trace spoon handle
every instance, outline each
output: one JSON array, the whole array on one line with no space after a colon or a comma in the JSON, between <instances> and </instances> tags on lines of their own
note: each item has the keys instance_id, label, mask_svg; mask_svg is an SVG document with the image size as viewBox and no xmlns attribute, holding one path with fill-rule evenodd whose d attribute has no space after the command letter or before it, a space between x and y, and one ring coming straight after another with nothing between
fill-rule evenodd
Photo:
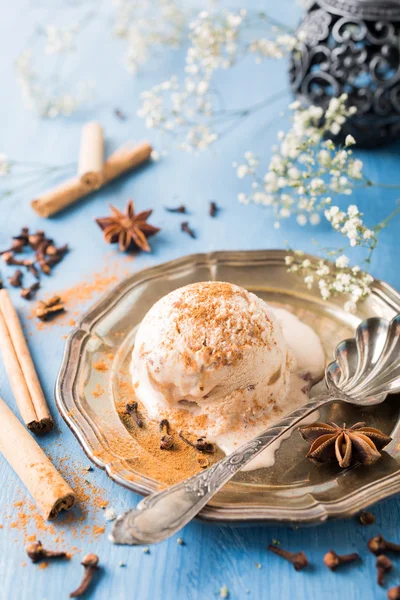
<instances>
[{"instance_id":1,"label":"spoon handle","mask_svg":"<svg viewBox=\"0 0 400 600\"><path fill-rule=\"evenodd\" d=\"M312 400L273 425L261 434L244 444L232 453L219 461L209 468L173 486L152 494L141 500L136 509L130 510L119 517L115 523L110 538L114 543L135 545L156 543L165 540L177 532L196 516L199 512L222 487L243 467L262 451L313 412L332 400L341 400L340 393L327 391L317 396Z\"/></svg>"}]
</instances>

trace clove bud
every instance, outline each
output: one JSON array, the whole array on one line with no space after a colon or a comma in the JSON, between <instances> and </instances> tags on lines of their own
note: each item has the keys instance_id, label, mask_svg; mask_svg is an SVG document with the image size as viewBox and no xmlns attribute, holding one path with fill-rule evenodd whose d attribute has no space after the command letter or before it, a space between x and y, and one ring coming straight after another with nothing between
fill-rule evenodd
<instances>
[{"instance_id":1,"label":"clove bud","mask_svg":"<svg viewBox=\"0 0 400 600\"><path fill-rule=\"evenodd\" d=\"M362 525L366 525L367 526L371 525L375 523L375 516L370 512L366 511L362 511L359 516L359 520Z\"/></svg>"},{"instance_id":2,"label":"clove bud","mask_svg":"<svg viewBox=\"0 0 400 600\"><path fill-rule=\"evenodd\" d=\"M384 584L384 577L387 572L391 571L392 567L392 563L388 557L384 555L379 555L376 560L377 576L377 581L378 585L383 586Z\"/></svg>"},{"instance_id":3,"label":"clove bud","mask_svg":"<svg viewBox=\"0 0 400 600\"><path fill-rule=\"evenodd\" d=\"M213 444L209 442L206 441L204 437L198 438L196 442L194 443L192 442L188 439L184 437L182 431L179 432L179 437L187 444L199 451L204 453L208 453L210 454L214 453L215 449Z\"/></svg>"},{"instance_id":4,"label":"clove bud","mask_svg":"<svg viewBox=\"0 0 400 600\"><path fill-rule=\"evenodd\" d=\"M27 554L34 564L41 560L46 559L68 558L67 552L61 551L50 551L45 549L42 545L40 541L37 541L27 546L26 549Z\"/></svg>"},{"instance_id":5,"label":"clove bud","mask_svg":"<svg viewBox=\"0 0 400 600\"><path fill-rule=\"evenodd\" d=\"M49 256L60 256L60 259L68 250L68 244L64 244L66 245L59 247L55 247L51 242L51 244L47 246L45 253Z\"/></svg>"},{"instance_id":6,"label":"clove bud","mask_svg":"<svg viewBox=\"0 0 400 600\"><path fill-rule=\"evenodd\" d=\"M181 223L181 231L186 233L195 240L196 236L194 232L190 227L188 222L187 221Z\"/></svg>"},{"instance_id":7,"label":"clove bud","mask_svg":"<svg viewBox=\"0 0 400 600\"><path fill-rule=\"evenodd\" d=\"M182 205L175 207L167 207L164 209L168 212L173 213L179 213L183 214L186 213L186 209L185 205L182 204Z\"/></svg>"},{"instance_id":8,"label":"clove bud","mask_svg":"<svg viewBox=\"0 0 400 600\"><path fill-rule=\"evenodd\" d=\"M134 420L139 428L143 428L143 421L141 418L138 413L138 403L136 402L132 402L134 403L130 403L126 404L126 413L130 415Z\"/></svg>"},{"instance_id":9,"label":"clove bud","mask_svg":"<svg viewBox=\"0 0 400 600\"><path fill-rule=\"evenodd\" d=\"M45 233L43 230L39 230L34 234L32 234L28 236L28 243L30 247L34 250L37 250L39 246L43 241L45 238Z\"/></svg>"},{"instance_id":10,"label":"clove bud","mask_svg":"<svg viewBox=\"0 0 400 600\"><path fill-rule=\"evenodd\" d=\"M38 290L40 286L40 282L38 281L37 281L27 288L22 288L20 292L21 297L27 300L29 300L33 297L34 292Z\"/></svg>"},{"instance_id":11,"label":"clove bud","mask_svg":"<svg viewBox=\"0 0 400 600\"><path fill-rule=\"evenodd\" d=\"M400 552L400 545L386 540L380 534L370 539L368 543L368 548L373 554L378 555L382 554L388 551L396 552Z\"/></svg>"},{"instance_id":12,"label":"clove bud","mask_svg":"<svg viewBox=\"0 0 400 600\"><path fill-rule=\"evenodd\" d=\"M160 449L165 450L169 450L173 448L174 443L173 436L169 434L170 429L169 427L169 423L167 419L162 419L159 425L160 429L162 433L165 431L164 435L162 435L160 442Z\"/></svg>"},{"instance_id":13,"label":"clove bud","mask_svg":"<svg viewBox=\"0 0 400 600\"><path fill-rule=\"evenodd\" d=\"M59 313L65 310L63 302L59 296L52 296L49 300L45 301L40 301L37 306L35 310L36 317L43 321L47 320L51 316L55 314Z\"/></svg>"},{"instance_id":14,"label":"clove bud","mask_svg":"<svg viewBox=\"0 0 400 600\"><path fill-rule=\"evenodd\" d=\"M16 287L21 287L22 283L23 274L21 270L17 269L12 276L8 278L8 280L11 286Z\"/></svg>"},{"instance_id":15,"label":"clove bud","mask_svg":"<svg viewBox=\"0 0 400 600\"><path fill-rule=\"evenodd\" d=\"M308 566L308 560L304 552L301 551L297 553L290 552L285 550L280 547L270 544L267 549L288 561L293 565L293 566L296 571L299 571Z\"/></svg>"},{"instance_id":16,"label":"clove bud","mask_svg":"<svg viewBox=\"0 0 400 600\"><path fill-rule=\"evenodd\" d=\"M98 568L99 559L97 555L93 554L87 554L83 559L81 563L84 568L84 574L82 580L80 584L76 590L70 593L70 598L80 597L85 593L89 586L93 578L95 572Z\"/></svg>"},{"instance_id":17,"label":"clove bud","mask_svg":"<svg viewBox=\"0 0 400 600\"><path fill-rule=\"evenodd\" d=\"M400 600L400 586L395 586L391 588L390 588L387 593L387 596L389 600Z\"/></svg>"},{"instance_id":18,"label":"clove bud","mask_svg":"<svg viewBox=\"0 0 400 600\"><path fill-rule=\"evenodd\" d=\"M212 217L214 217L218 211L218 209L217 205L215 201L210 201L209 208L209 215Z\"/></svg>"},{"instance_id":19,"label":"clove bud","mask_svg":"<svg viewBox=\"0 0 400 600\"><path fill-rule=\"evenodd\" d=\"M7 251L2 254L2 258L4 262L8 265L20 266L24 266L24 261L16 259L13 252L11 251Z\"/></svg>"},{"instance_id":20,"label":"clove bud","mask_svg":"<svg viewBox=\"0 0 400 600\"><path fill-rule=\"evenodd\" d=\"M325 565L330 569L333 570L337 569L339 566L356 561L360 558L358 553L354 553L346 555L338 555L335 551L331 550L327 553L326 553L323 560Z\"/></svg>"}]
</instances>

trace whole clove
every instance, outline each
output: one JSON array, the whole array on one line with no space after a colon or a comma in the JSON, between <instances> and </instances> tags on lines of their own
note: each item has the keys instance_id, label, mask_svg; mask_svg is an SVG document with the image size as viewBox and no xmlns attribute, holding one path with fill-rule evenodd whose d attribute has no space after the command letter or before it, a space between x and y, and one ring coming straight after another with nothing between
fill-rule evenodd
<instances>
[{"instance_id":1,"label":"whole clove","mask_svg":"<svg viewBox=\"0 0 400 600\"><path fill-rule=\"evenodd\" d=\"M185 205L182 204L182 205L175 207L165 207L165 209L167 212L174 213L179 213L183 214L186 213L186 209Z\"/></svg>"},{"instance_id":2,"label":"whole clove","mask_svg":"<svg viewBox=\"0 0 400 600\"><path fill-rule=\"evenodd\" d=\"M43 230L39 230L34 234L28 235L28 243L29 245L33 250L37 250L42 242L44 241L45 237L45 233Z\"/></svg>"},{"instance_id":3,"label":"whole clove","mask_svg":"<svg viewBox=\"0 0 400 600\"><path fill-rule=\"evenodd\" d=\"M139 428L143 428L143 421L139 415L138 412L138 405L137 401L132 403L127 403L126 406L126 413L130 415L134 420Z\"/></svg>"},{"instance_id":4,"label":"whole clove","mask_svg":"<svg viewBox=\"0 0 400 600\"><path fill-rule=\"evenodd\" d=\"M218 211L218 209L217 205L215 201L210 201L209 208L209 214L211 217L215 217Z\"/></svg>"},{"instance_id":5,"label":"whole clove","mask_svg":"<svg viewBox=\"0 0 400 600\"><path fill-rule=\"evenodd\" d=\"M45 559L49 559L68 558L67 552L63 551L50 551L45 549L40 541L37 541L27 546L26 549L27 554L34 564L40 561Z\"/></svg>"},{"instance_id":6,"label":"whole clove","mask_svg":"<svg viewBox=\"0 0 400 600\"><path fill-rule=\"evenodd\" d=\"M196 442L194 443L188 439L184 437L182 431L179 432L179 437L187 444L199 451L204 453L208 453L210 454L214 453L215 449L213 444L209 442L206 441L204 437L198 438Z\"/></svg>"},{"instance_id":7,"label":"whole clove","mask_svg":"<svg viewBox=\"0 0 400 600\"><path fill-rule=\"evenodd\" d=\"M51 240L43 239L39 244L36 250L36 259L42 273L46 274L50 274L51 268L46 259L46 252L47 248L51 245L52 241Z\"/></svg>"},{"instance_id":8,"label":"whole clove","mask_svg":"<svg viewBox=\"0 0 400 600\"><path fill-rule=\"evenodd\" d=\"M340 566L356 561L360 559L359 553L354 553L346 555L338 555L335 551L331 550L325 554L323 561L328 568L332 570L336 570Z\"/></svg>"},{"instance_id":9,"label":"whole clove","mask_svg":"<svg viewBox=\"0 0 400 600\"><path fill-rule=\"evenodd\" d=\"M377 581L378 585L383 586L384 582L385 574L391 571L392 567L392 562L387 556L383 555L379 555L376 560L377 576Z\"/></svg>"},{"instance_id":10,"label":"whole clove","mask_svg":"<svg viewBox=\"0 0 400 600\"><path fill-rule=\"evenodd\" d=\"M21 270L17 269L12 276L8 278L8 280L11 286L16 287L16 288L21 287L22 284L23 274Z\"/></svg>"},{"instance_id":11,"label":"whole clove","mask_svg":"<svg viewBox=\"0 0 400 600\"><path fill-rule=\"evenodd\" d=\"M22 288L20 292L20 296L26 300L30 300L34 294L40 287L40 283L41 282L37 281L27 288Z\"/></svg>"},{"instance_id":12,"label":"whole clove","mask_svg":"<svg viewBox=\"0 0 400 600\"><path fill-rule=\"evenodd\" d=\"M270 544L267 549L280 556L291 563L296 571L299 571L305 568L308 564L308 560L304 552L302 551L296 553L290 552L285 550L280 547Z\"/></svg>"},{"instance_id":13,"label":"whole clove","mask_svg":"<svg viewBox=\"0 0 400 600\"><path fill-rule=\"evenodd\" d=\"M375 523L375 516L370 512L366 511L362 511L359 516L359 520L361 524L367 526L371 525Z\"/></svg>"},{"instance_id":14,"label":"whole clove","mask_svg":"<svg viewBox=\"0 0 400 600\"><path fill-rule=\"evenodd\" d=\"M159 425L160 431L162 433L164 433L161 438L160 443L160 449L165 450L169 450L173 448L174 444L173 436L170 433L169 423L167 419L162 419Z\"/></svg>"},{"instance_id":15,"label":"whole clove","mask_svg":"<svg viewBox=\"0 0 400 600\"><path fill-rule=\"evenodd\" d=\"M40 279L40 275L38 270L34 263L33 263L29 265L25 265L27 269L27 271L31 273L36 279Z\"/></svg>"},{"instance_id":16,"label":"whole clove","mask_svg":"<svg viewBox=\"0 0 400 600\"><path fill-rule=\"evenodd\" d=\"M7 251L2 254L3 261L8 265L15 266L25 266L23 260L16 259L12 251Z\"/></svg>"},{"instance_id":17,"label":"whole clove","mask_svg":"<svg viewBox=\"0 0 400 600\"><path fill-rule=\"evenodd\" d=\"M125 121L127 117L126 116L120 109L116 108L115 110L114 108L114 114L119 120L124 121Z\"/></svg>"},{"instance_id":18,"label":"whole clove","mask_svg":"<svg viewBox=\"0 0 400 600\"><path fill-rule=\"evenodd\" d=\"M389 600L400 600L400 586L395 586L391 588L390 588L387 593L387 596Z\"/></svg>"},{"instance_id":19,"label":"whole clove","mask_svg":"<svg viewBox=\"0 0 400 600\"><path fill-rule=\"evenodd\" d=\"M87 554L83 559L81 563L84 568L84 574L82 580L80 584L76 590L70 593L70 598L80 597L86 592L92 580L95 573L98 568L99 559L97 555L93 554Z\"/></svg>"},{"instance_id":20,"label":"whole clove","mask_svg":"<svg viewBox=\"0 0 400 600\"><path fill-rule=\"evenodd\" d=\"M39 266L41 272L49 275L53 266L61 261L68 249L68 244L60 247L55 246L52 239L47 238L43 230L39 230L31 234L26 226L21 230L20 234L12 238L11 247L6 250L0 251L3 260L7 265L24 267L38 280L40 279ZM27 246L36 253L33 258L18 259L15 255L23 251ZM30 289L28 288L21 293L22 297L29 299L36 288ZM18 282L18 273L12 278L10 278L10 284L13 285L13 281ZM21 287L17 285L14 287Z\"/></svg>"},{"instance_id":21,"label":"whole clove","mask_svg":"<svg viewBox=\"0 0 400 600\"><path fill-rule=\"evenodd\" d=\"M50 256L60 256L60 258L67 252L68 252L69 248L68 244L66 244L60 247L57 247L52 243L47 246L47 247L45 251L46 254Z\"/></svg>"},{"instance_id":22,"label":"whole clove","mask_svg":"<svg viewBox=\"0 0 400 600\"><path fill-rule=\"evenodd\" d=\"M43 321L45 321L51 317L65 310L63 302L59 296L52 296L49 300L45 301L39 301L37 306L35 312L36 317Z\"/></svg>"},{"instance_id":23,"label":"whole clove","mask_svg":"<svg viewBox=\"0 0 400 600\"><path fill-rule=\"evenodd\" d=\"M18 238L13 238L11 243L11 247L10 248L6 250L0 251L0 254L3 255L7 253L20 253L23 249L26 244L25 243L22 239Z\"/></svg>"},{"instance_id":24,"label":"whole clove","mask_svg":"<svg viewBox=\"0 0 400 600\"><path fill-rule=\"evenodd\" d=\"M27 227L22 227L21 230L20 234L16 236L13 236L13 240L18 240L22 242L24 246L27 246L29 243L29 228Z\"/></svg>"},{"instance_id":25,"label":"whole clove","mask_svg":"<svg viewBox=\"0 0 400 600\"><path fill-rule=\"evenodd\" d=\"M181 231L186 233L195 240L196 236L194 232L190 227L188 222L187 221L181 223Z\"/></svg>"},{"instance_id":26,"label":"whole clove","mask_svg":"<svg viewBox=\"0 0 400 600\"><path fill-rule=\"evenodd\" d=\"M400 545L386 540L380 534L370 539L368 543L368 548L373 554L378 555L382 554L388 551L395 552L400 552Z\"/></svg>"}]
</instances>

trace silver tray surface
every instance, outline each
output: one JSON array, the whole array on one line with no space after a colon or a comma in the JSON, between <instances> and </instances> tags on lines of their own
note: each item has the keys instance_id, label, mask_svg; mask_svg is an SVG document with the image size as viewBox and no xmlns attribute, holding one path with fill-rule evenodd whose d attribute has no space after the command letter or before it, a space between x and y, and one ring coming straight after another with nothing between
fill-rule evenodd
<instances>
[{"instance_id":1,"label":"silver tray surface","mask_svg":"<svg viewBox=\"0 0 400 600\"><path fill-rule=\"evenodd\" d=\"M270 303L288 308L313 327L321 338L329 361L338 342L352 335L359 322L366 317L378 316L390 319L400 311L400 294L379 279L374 281L371 294L354 315L343 311L341 298L323 302L316 290L308 290L300 278L288 273L284 260L286 252L278 250L259 251L225 251L188 256L141 271L129 277L108 293L81 318L67 340L63 361L56 384L56 402L61 414L91 460L118 483L140 494L147 494L160 488L161 484L145 473L139 473L130 457L135 455L136 441L124 426L115 407L118 373L128 368L135 329L152 304L171 290L196 281L217 280L235 283L255 293ZM348 517L374 503L400 491L400 438L398 397L392 395L380 406L364 409L334 404L322 412L320 419L351 423L362 420L392 435L394 439L381 459L371 467L355 467L343 471L334 465L315 465L304 458L307 446L296 431L279 447L274 467L239 474L200 512L200 518L210 521L231 523L274 522L301 524L320 523L327 519ZM95 367L103 362L108 363L105 371Z\"/></svg>"}]
</instances>

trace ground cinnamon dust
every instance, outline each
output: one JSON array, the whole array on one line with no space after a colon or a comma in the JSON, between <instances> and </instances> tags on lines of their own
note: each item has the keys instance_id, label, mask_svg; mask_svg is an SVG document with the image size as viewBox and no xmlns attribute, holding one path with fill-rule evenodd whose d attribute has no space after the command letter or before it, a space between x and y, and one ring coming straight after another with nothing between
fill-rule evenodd
<instances>
[{"instance_id":1,"label":"ground cinnamon dust","mask_svg":"<svg viewBox=\"0 0 400 600\"><path fill-rule=\"evenodd\" d=\"M214 454L202 454L182 440L178 434L180 430L187 431L186 410L179 411L169 432L173 437L173 448L169 450L161 450L160 445L162 434L159 427L159 423L153 421L148 418L145 408L138 402L140 416L143 421L143 427L139 428L132 416L126 413L126 404L133 401L137 401L132 384L125 378L120 378L118 385L118 396L116 400L116 407L120 418L125 427L132 436L130 444L115 435L113 451L120 457L128 462L129 466L139 473L151 478L162 484L170 485L176 483L189 476L203 470L204 467L209 466L224 456L218 449ZM198 416L201 422L197 424L199 428L204 427L207 415ZM189 432L186 436L191 437ZM196 436L192 437L196 441Z\"/></svg>"},{"instance_id":2,"label":"ground cinnamon dust","mask_svg":"<svg viewBox=\"0 0 400 600\"><path fill-rule=\"evenodd\" d=\"M24 544L40 539L42 541L49 540L60 549L66 549L73 555L81 550L78 546L71 547L70 537L79 543L96 539L105 533L104 520L104 511L108 505L108 501L105 497L105 490L90 480L92 473L80 463L73 460L68 456L64 456L58 462L58 468L60 472L69 482L75 491L77 498L76 506L69 512L60 513L56 520L51 522L45 520L38 510L34 502L27 498L26 490L18 490L18 495L21 499L14 502L10 510L10 514L4 516L5 526L22 534ZM55 454L60 443L50 445L50 458L52 449Z\"/></svg>"},{"instance_id":3,"label":"ground cinnamon dust","mask_svg":"<svg viewBox=\"0 0 400 600\"><path fill-rule=\"evenodd\" d=\"M133 260L129 256L117 261L114 260L110 261L110 257L106 258L106 263L104 267L101 271L91 274L75 285L67 289L52 292L50 296L59 295L65 307L65 311L56 315L48 321L38 321L35 314L36 304L33 302L29 318L34 319L37 330L50 329L54 324L68 327L75 326L77 317L81 315L83 306L93 300L97 300L105 292L125 277L132 273L126 267L126 262Z\"/></svg>"}]
</instances>

